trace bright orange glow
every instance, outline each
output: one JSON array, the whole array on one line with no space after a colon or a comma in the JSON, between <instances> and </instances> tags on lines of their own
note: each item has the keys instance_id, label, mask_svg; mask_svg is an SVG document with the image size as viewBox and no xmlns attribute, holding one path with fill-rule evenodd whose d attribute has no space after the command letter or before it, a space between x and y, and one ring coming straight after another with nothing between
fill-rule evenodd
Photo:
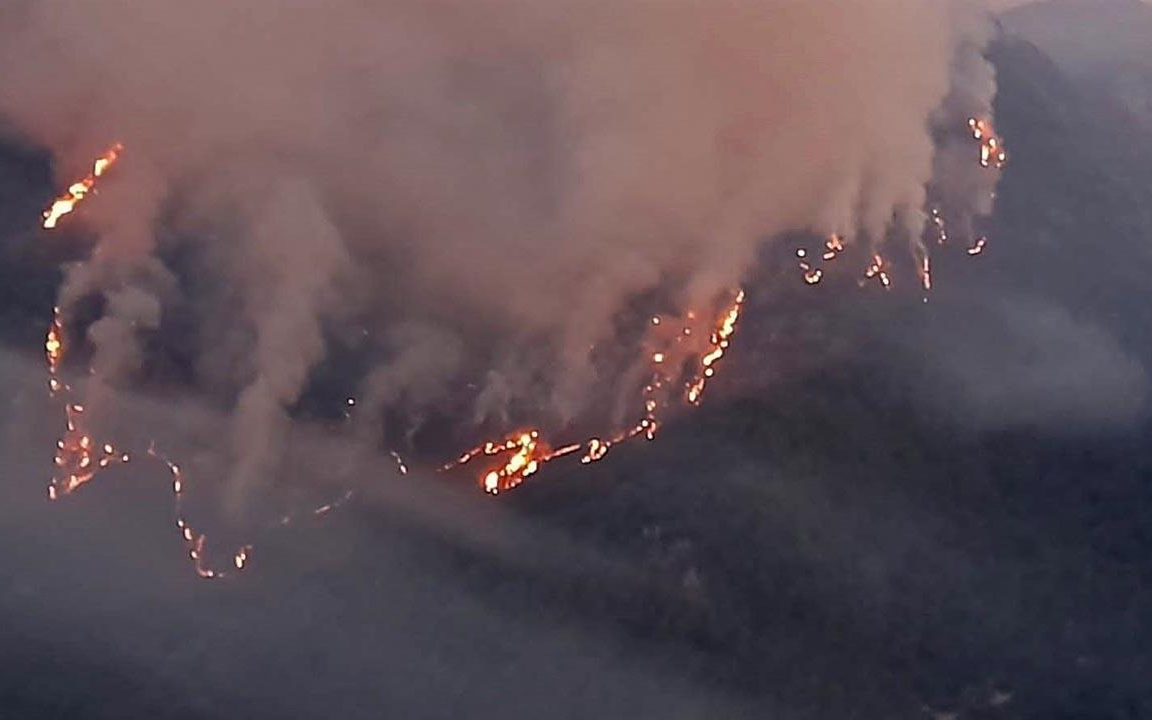
<instances>
[{"instance_id":1,"label":"bright orange glow","mask_svg":"<svg viewBox=\"0 0 1152 720\"><path fill-rule=\"evenodd\" d=\"M579 462L586 465L602 460L613 447L638 437L654 440L660 427L659 415L662 405L678 382L681 363L673 361L673 357L684 357L683 348L693 339L692 324L697 318L696 311L687 311L677 333L671 336L670 345L648 355L653 375L643 389L643 415L632 425L605 436L594 436L582 442L565 445L555 449L541 438L541 431L534 427L518 430L498 440L484 442L458 456L455 460L441 467L441 471L448 471L471 463L479 458L489 458L495 461L484 467L477 475L478 484L487 492L494 495L515 488L540 471L544 465L582 450ZM691 406L700 404L708 380L715 376L719 362L727 350L736 331L746 297L744 290L737 290L730 302L719 315L709 335L707 349L701 353L694 369L684 384L684 398ZM651 318L651 326L656 329L665 325L665 320L656 316Z\"/></svg>"},{"instance_id":2,"label":"bright orange glow","mask_svg":"<svg viewBox=\"0 0 1152 720\"><path fill-rule=\"evenodd\" d=\"M54 201L52 205L42 213L43 221L42 226L47 229L55 228L60 218L72 212L79 203L83 201L94 188L98 179L110 168L115 164L124 148L121 143L116 143L102 155L94 161L93 170L85 177L69 186L68 190Z\"/></svg>"},{"instance_id":3,"label":"bright orange glow","mask_svg":"<svg viewBox=\"0 0 1152 720\"><path fill-rule=\"evenodd\" d=\"M444 466L444 471L469 463L477 457L487 457L499 460L495 465L488 466L480 475L482 489L493 495L516 487L540 470L543 465L551 460L571 454L580 449L580 445L569 445L554 451L540 436L538 429L526 429L512 433L499 441L487 442L464 453L455 461Z\"/></svg>"},{"instance_id":4,"label":"bright orange glow","mask_svg":"<svg viewBox=\"0 0 1152 720\"><path fill-rule=\"evenodd\" d=\"M701 401L707 382L715 373L715 365L724 355L730 344L730 340L736 331L746 297L745 290L739 290L730 304L719 318L709 337L710 350L702 356L696 375L688 382L686 398L689 404L698 405Z\"/></svg>"}]
</instances>

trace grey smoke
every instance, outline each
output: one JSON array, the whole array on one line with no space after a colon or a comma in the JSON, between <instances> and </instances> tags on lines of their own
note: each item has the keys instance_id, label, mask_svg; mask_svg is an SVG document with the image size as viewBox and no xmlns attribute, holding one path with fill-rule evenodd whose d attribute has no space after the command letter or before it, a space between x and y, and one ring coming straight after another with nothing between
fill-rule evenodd
<instances>
[{"instance_id":1,"label":"grey smoke","mask_svg":"<svg viewBox=\"0 0 1152 720\"><path fill-rule=\"evenodd\" d=\"M935 412L962 426L996 430L1029 428L1058 433L1123 427L1139 419L1148 408L1149 386L1146 369L1103 328L1079 318L1059 306L1034 297L1011 295L988 299L968 297L962 305L949 303L938 309L938 323L906 340L915 346L908 351L928 358L931 371L923 380L922 397Z\"/></svg>"}]
</instances>

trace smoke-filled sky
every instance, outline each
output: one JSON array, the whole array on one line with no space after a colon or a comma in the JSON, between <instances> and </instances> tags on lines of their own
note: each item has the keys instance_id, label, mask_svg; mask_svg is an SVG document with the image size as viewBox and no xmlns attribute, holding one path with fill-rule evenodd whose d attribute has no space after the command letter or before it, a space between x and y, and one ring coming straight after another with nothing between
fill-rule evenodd
<instances>
[{"instance_id":1,"label":"smoke-filled sky","mask_svg":"<svg viewBox=\"0 0 1152 720\"><path fill-rule=\"evenodd\" d=\"M986 212L988 183L965 181L929 131L934 122L957 128L970 114L987 114L994 87L980 50L987 34L985 10L972 3L829 0L803 2L533 3L519 0L294 4L272 11L234 3L30 0L0 9L0 114L29 140L51 149L60 179L83 175L95 155L117 140L127 147L122 160L81 214L99 238L93 261L72 269L61 293L65 315L84 295L103 295L106 315L89 330L98 380L127 382L141 362L138 331L158 326L166 308L190 307L196 318L198 383L235 396L237 481L241 488L268 471L291 406L328 350L331 337L366 330L378 364L364 389L365 405L415 416L444 402L445 387L474 387L478 419L528 410L553 423L580 421L632 390L614 379L635 377L635 367L599 366L596 353L618 341L618 321L638 312L711 313L718 298L738 285L765 241L788 229L841 234L859 245L917 245L933 169L951 169L937 184L951 206L966 214ZM180 280L188 268L164 267L158 257L179 247L194 259L196 281Z\"/></svg>"}]
</instances>

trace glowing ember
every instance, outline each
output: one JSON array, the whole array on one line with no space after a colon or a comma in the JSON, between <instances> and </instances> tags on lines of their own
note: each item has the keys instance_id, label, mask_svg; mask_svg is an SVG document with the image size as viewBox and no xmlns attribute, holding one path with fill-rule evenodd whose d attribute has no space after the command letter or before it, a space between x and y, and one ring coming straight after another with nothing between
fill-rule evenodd
<instances>
[{"instance_id":1,"label":"glowing ember","mask_svg":"<svg viewBox=\"0 0 1152 720\"><path fill-rule=\"evenodd\" d=\"M837 255L844 250L843 238L836 234L831 234L825 244L825 250L822 257L825 261L831 261L835 259Z\"/></svg>"},{"instance_id":2,"label":"glowing ember","mask_svg":"<svg viewBox=\"0 0 1152 720\"><path fill-rule=\"evenodd\" d=\"M390 451L390 455L396 463L397 470L400 475L407 475L409 471L407 465L399 453L395 451Z\"/></svg>"},{"instance_id":3,"label":"glowing ember","mask_svg":"<svg viewBox=\"0 0 1152 720\"><path fill-rule=\"evenodd\" d=\"M942 245L946 244L949 238L945 221L940 212L939 208L931 208L931 220L936 232L937 243Z\"/></svg>"},{"instance_id":4,"label":"glowing ember","mask_svg":"<svg viewBox=\"0 0 1152 720\"><path fill-rule=\"evenodd\" d=\"M64 408L65 430L56 443L56 450L53 461L56 469L49 483L48 496L53 500L72 493L93 479L99 471L114 465L127 463L130 457L110 443L96 443L83 424L85 407L78 403L68 402ZM59 378L60 365L65 353L64 327L60 309L55 306L52 320L46 335L44 349L49 378L48 385L51 396L70 389Z\"/></svg>"},{"instance_id":5,"label":"glowing ember","mask_svg":"<svg viewBox=\"0 0 1152 720\"><path fill-rule=\"evenodd\" d=\"M183 502L185 487L184 473L181 467L151 445L146 454L164 464L167 468L172 480L173 503L176 527L197 575L205 579L221 579L229 573L211 567L205 558L206 535L195 530L188 520L183 510ZM237 571L243 570L246 566L253 549L253 545L243 545L233 553L233 565Z\"/></svg>"},{"instance_id":6,"label":"glowing ember","mask_svg":"<svg viewBox=\"0 0 1152 720\"><path fill-rule=\"evenodd\" d=\"M84 405L70 403L65 408L66 430L57 442L54 463L56 469L48 488L49 498L54 500L72 493L93 479L99 471L114 465L129 462L129 454L121 452L110 443L97 444L83 427Z\"/></svg>"},{"instance_id":7,"label":"glowing ember","mask_svg":"<svg viewBox=\"0 0 1152 720\"><path fill-rule=\"evenodd\" d=\"M1003 142L996 134L989 121L975 118L969 118L968 124L973 138L980 143L980 165L985 168L992 167L999 169L1003 168L1007 161L1007 155L1003 147Z\"/></svg>"},{"instance_id":8,"label":"glowing ember","mask_svg":"<svg viewBox=\"0 0 1152 720\"><path fill-rule=\"evenodd\" d=\"M1002 139L997 136L991 123L988 119L969 118L967 122L968 131L973 139L979 143L980 150L978 160L981 167L1001 170L1006 166L1008 158ZM824 270L813 263L811 253L805 248L799 248L796 253L804 282L809 285L817 285L825 278ZM876 279L886 289L891 289L892 279L888 265L881 255L875 254L865 271L864 280ZM932 205L929 209L929 218L936 243L942 245L947 244L950 239L948 225L940 208ZM918 275L925 293L930 292L932 288L931 260L925 248L917 244L916 250ZM837 235L831 235L821 257L826 262L833 260L843 248L842 239ZM983 252L987 238L979 237L967 251L968 256L976 256Z\"/></svg>"},{"instance_id":9,"label":"glowing ember","mask_svg":"<svg viewBox=\"0 0 1152 720\"><path fill-rule=\"evenodd\" d=\"M60 218L72 212L79 203L83 201L93 189L97 180L110 168L115 164L124 148L122 144L116 143L95 161L91 173L71 185L65 193L56 199L50 207L43 212L43 221L42 226L47 229L55 228Z\"/></svg>"},{"instance_id":10,"label":"glowing ember","mask_svg":"<svg viewBox=\"0 0 1152 720\"><path fill-rule=\"evenodd\" d=\"M83 404L67 401L64 407L65 431L57 441L54 459L55 472L47 488L49 500L57 500L76 491L94 479L99 472L112 466L129 462L130 456L110 442L98 443L84 425L86 409ZM156 450L154 445L149 447L147 454L163 463L170 473L176 527L197 575L205 579L223 578L227 573L210 566L205 556L206 535L196 531L187 519L182 507L186 484L182 467ZM55 306L44 344L50 394L54 396L71 392L71 387L59 380L60 365L66 352L66 335L61 309ZM236 571L245 569L250 559L254 547L249 544L239 548L232 556L232 564ZM347 502L354 494L347 490L340 498L313 511L314 515L326 514ZM399 455L393 451L393 457L401 474L407 474L407 467ZM287 524L293 519L287 516L281 524Z\"/></svg>"},{"instance_id":11,"label":"glowing ember","mask_svg":"<svg viewBox=\"0 0 1152 720\"><path fill-rule=\"evenodd\" d=\"M59 306L53 308L53 317L47 333L44 347L49 376L49 391L53 396L63 387L58 377L60 364L63 358L65 349L64 345L63 324Z\"/></svg>"},{"instance_id":12,"label":"glowing ember","mask_svg":"<svg viewBox=\"0 0 1152 720\"><path fill-rule=\"evenodd\" d=\"M814 266L810 260L810 254L806 248L800 248L795 252L799 260L798 265L803 274L804 282L809 285L818 285L824 277L824 269ZM820 258L825 262L832 262L844 249L843 240L838 234L832 234L826 241Z\"/></svg>"},{"instance_id":13,"label":"glowing ember","mask_svg":"<svg viewBox=\"0 0 1152 720\"><path fill-rule=\"evenodd\" d=\"M324 504L313 509L311 513L315 516L324 515L342 506L352 499L355 493L351 490L346 490L341 496L331 502ZM283 519L281 524L286 524L293 519L289 516L285 522Z\"/></svg>"},{"instance_id":14,"label":"glowing ember","mask_svg":"<svg viewBox=\"0 0 1152 720\"><path fill-rule=\"evenodd\" d=\"M887 270L887 266L885 261L880 254L875 254L865 273L865 280L876 278L885 289L890 289L891 285L891 280Z\"/></svg>"}]
</instances>

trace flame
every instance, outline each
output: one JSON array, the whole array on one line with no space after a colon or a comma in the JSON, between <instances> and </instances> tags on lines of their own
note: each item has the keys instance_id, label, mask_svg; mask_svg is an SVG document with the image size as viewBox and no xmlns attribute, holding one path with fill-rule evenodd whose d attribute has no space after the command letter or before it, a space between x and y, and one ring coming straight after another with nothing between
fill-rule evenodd
<instances>
[{"instance_id":1,"label":"flame","mask_svg":"<svg viewBox=\"0 0 1152 720\"><path fill-rule=\"evenodd\" d=\"M118 141L94 161L92 171L82 179L70 185L66 192L55 200L51 206L42 213L43 221L42 226L46 229L55 228L60 218L72 212L79 203L83 201L95 186L98 179L115 164L125 147Z\"/></svg>"},{"instance_id":2,"label":"flame","mask_svg":"<svg viewBox=\"0 0 1152 720\"><path fill-rule=\"evenodd\" d=\"M737 330L746 298L745 290L737 289L715 320L703 350L696 345L697 314L690 310L680 320L680 328L666 346L649 354L652 376L643 389L643 415L632 425L608 434L554 448L535 426L517 430L497 440L482 443L441 468L445 472L483 458L489 460L477 478L485 492L495 495L517 487L536 474L549 462L581 452L580 463L589 464L603 459L613 447L638 437L653 441L660 427L660 412L665 402L680 397L689 405L698 406ZM65 405L66 431L58 441L54 461L57 471L47 489L51 500L72 493L92 480L99 471L116 464L129 463L130 456L111 443L97 444L83 427L84 405L70 402ZM186 485L182 468L151 445L147 455L163 463L170 473L177 529L196 574L205 579L219 579L232 572L211 567L205 557L206 535L196 530L183 512L182 505ZM115 164L124 148L117 142L94 162L92 173L74 184L43 213L43 227L51 229L94 190L97 180ZM65 327L60 308L55 306L44 344L51 396L72 389L59 380L60 366L66 352ZM980 166L1003 169L1008 157L989 121L970 118L968 124L973 138L980 143ZM806 247L795 251L805 284L818 285L826 272L816 264ZM887 261L877 252L865 271L864 280L876 279L886 290L892 286ZM831 234L819 254L824 263L832 262L845 250L842 236ZM233 552L230 563L236 572L247 568L254 546L246 543ZM926 251L919 258L918 272L925 292L932 290L931 260ZM311 510L313 516L325 515L351 500L354 494L350 489L333 501ZM931 218L940 245L949 239L945 221L939 209L931 208ZM400 475L408 474L408 466L396 451L390 452ZM987 238L981 237L966 252L973 256L983 253ZM686 358L696 356L687 379L683 379ZM355 398L348 397L346 414L358 406ZM650 326L660 328L666 321L654 315ZM280 525L290 524L296 516L282 516Z\"/></svg>"},{"instance_id":3,"label":"flame","mask_svg":"<svg viewBox=\"0 0 1152 720\"><path fill-rule=\"evenodd\" d=\"M824 270L813 265L809 259L810 255L806 248L800 248L796 250L796 255L799 260L798 265L803 274L803 280L808 285L818 285L824 277ZM844 249L843 238L837 234L831 234L825 242L820 258L825 262L833 262Z\"/></svg>"},{"instance_id":4,"label":"flame","mask_svg":"<svg viewBox=\"0 0 1152 720\"><path fill-rule=\"evenodd\" d=\"M874 254L872 260L865 273L865 280L877 278L880 284L887 290L891 288L891 280L887 270L887 264L883 257L879 254Z\"/></svg>"},{"instance_id":5,"label":"flame","mask_svg":"<svg viewBox=\"0 0 1152 720\"><path fill-rule=\"evenodd\" d=\"M408 466L399 453L393 450L389 452L396 465L397 471L400 475L407 475L409 471Z\"/></svg>"},{"instance_id":6,"label":"flame","mask_svg":"<svg viewBox=\"0 0 1152 720\"><path fill-rule=\"evenodd\" d=\"M972 136L980 145L979 161L981 166L986 168L991 167L1001 170L1007 162L1007 155L1004 149L1002 139L997 136L989 120L973 118L969 118L968 123Z\"/></svg>"},{"instance_id":7,"label":"flame","mask_svg":"<svg viewBox=\"0 0 1152 720\"><path fill-rule=\"evenodd\" d=\"M65 407L65 433L57 440L54 464L57 469L48 486L48 499L56 500L72 493L93 480L100 471L117 464L129 463L130 455L109 442L97 444L84 426L86 407L82 404L68 401ZM205 551L208 537L192 525L183 509L183 500L187 487L183 468L156 448L155 443L151 443L146 454L164 465L170 476L176 528L197 576L204 579L221 579L232 572L218 569L208 563ZM49 382L50 396L71 392L72 388L59 379L60 366L66 351L65 325L60 307L54 307L44 346ZM254 546L245 543L232 554L231 563L235 572L243 571L250 561ZM348 490L335 500L311 510L311 516L324 515L342 506L354 496L353 491ZM407 474L408 468L401 456L393 450L391 454L401 475ZM289 515L281 518L280 525L289 525L297 516ZM346 404L351 407L357 403L349 397Z\"/></svg>"},{"instance_id":8,"label":"flame","mask_svg":"<svg viewBox=\"0 0 1152 720\"><path fill-rule=\"evenodd\" d=\"M582 442L568 444L555 449L541 438L541 431L536 426L518 430L499 439L481 443L440 468L449 471L468 464L479 458L491 458L497 462L485 466L478 476L478 484L487 492L494 495L515 488L540 471L545 464L583 450L580 459L581 464L587 465L603 459L613 447L639 437L654 440L661 424L659 417L662 401L676 382L678 371L670 360L673 349L693 338L692 322L696 320L696 313L690 310L682 320L680 329L671 340L671 347L653 352L649 357L653 375L643 389L643 414L634 424L606 436L594 436ZM700 405L708 380L716 375L718 363L725 354L736 331L746 297L745 290L734 291L733 298L719 315L709 336L707 350L701 354L694 370L684 385L686 403ZM658 316L653 316L650 324L658 329L666 323Z\"/></svg>"},{"instance_id":9,"label":"flame","mask_svg":"<svg viewBox=\"0 0 1152 720\"><path fill-rule=\"evenodd\" d=\"M930 212L931 216L931 220L935 229L937 238L937 243L941 245L946 244L949 238L945 221L938 207L933 207Z\"/></svg>"},{"instance_id":10,"label":"flame","mask_svg":"<svg viewBox=\"0 0 1152 720\"><path fill-rule=\"evenodd\" d=\"M48 384L50 395L54 396L63 387L58 377L60 364L63 360L65 349L63 331L63 324L60 307L54 306L52 320L47 331L44 347L46 360L49 376Z\"/></svg>"},{"instance_id":11,"label":"flame","mask_svg":"<svg viewBox=\"0 0 1152 720\"><path fill-rule=\"evenodd\" d=\"M73 493L93 480L103 469L130 462L130 455L111 442L98 443L86 428L86 406L68 399L64 406L65 429L57 441L53 462L55 471L47 487L49 500L57 500ZM224 577L226 573L208 566L205 556L206 535L195 531L182 510L182 500L186 485L181 467L156 450L154 445L149 447L147 454L163 463L170 473L177 528L196 573L200 578L213 579ZM58 305L53 310L44 345L45 358L49 380L48 385L50 397L71 393L72 388L60 380L61 364L67 349L65 327L61 309ZM237 571L245 567L251 555L252 545L244 545L234 553L232 561Z\"/></svg>"},{"instance_id":12,"label":"flame","mask_svg":"<svg viewBox=\"0 0 1152 720\"><path fill-rule=\"evenodd\" d=\"M110 443L97 443L84 426L85 405L69 401L64 406L64 431L57 441L53 460L55 471L48 485L48 497L53 500L72 493L93 479L99 471L115 465L129 462L130 456ZM54 307L52 319L47 332L44 346L48 377L49 395L54 397L61 392L71 389L59 379L60 366L66 350L64 324L60 307Z\"/></svg>"},{"instance_id":13,"label":"flame","mask_svg":"<svg viewBox=\"0 0 1152 720\"><path fill-rule=\"evenodd\" d=\"M686 399L691 405L699 405L707 382L716 373L715 364L722 359L730 344L730 340L737 327L746 297L745 291L741 289L736 294L733 300L719 318L709 338L710 350L701 357L699 369L693 379L688 383Z\"/></svg>"},{"instance_id":14,"label":"flame","mask_svg":"<svg viewBox=\"0 0 1152 720\"><path fill-rule=\"evenodd\" d=\"M1008 159L1003 140L996 133L990 120L972 117L967 120L968 131L973 139L979 143L979 153L978 160L981 167L1001 170L1006 166ZM864 281L876 278L885 289L890 289L892 280L887 263L880 254L874 254L864 273ZM824 271L812 263L808 249L801 248L796 251L804 282L809 285L818 285L824 278ZM914 251L917 257L917 273L925 293L932 291L931 259L926 249L917 243ZM946 245L950 238L947 223L940 208L934 206L929 208L929 217L937 245ZM826 248L822 255L824 261L832 261L843 248L840 237L832 234L826 244ZM967 251L968 256L976 256L983 252L987 239L979 236Z\"/></svg>"},{"instance_id":15,"label":"flame","mask_svg":"<svg viewBox=\"0 0 1152 720\"><path fill-rule=\"evenodd\" d=\"M517 431L496 442L489 441L464 453L455 461L444 466L443 471L467 464L477 457L506 458L501 462L487 467L480 476L481 486L485 491L494 495L516 487L538 472L546 462L577 452L582 445L576 444L553 450L548 443L540 439L539 429L531 428Z\"/></svg>"},{"instance_id":16,"label":"flame","mask_svg":"<svg viewBox=\"0 0 1152 720\"><path fill-rule=\"evenodd\" d=\"M90 433L83 428L84 405L69 402L65 407L66 431L57 441L54 462L56 469L48 488L49 498L54 500L74 492L94 478L98 472L111 466L129 462L130 456L109 443L97 444Z\"/></svg>"},{"instance_id":17,"label":"flame","mask_svg":"<svg viewBox=\"0 0 1152 720\"><path fill-rule=\"evenodd\" d=\"M205 554L207 535L197 531L187 518L183 508L183 500L186 488L183 470L180 465L158 450L153 442L148 449L146 454L165 465L171 477L171 488L176 528L197 576L204 579L218 579L226 577L229 572L209 566ZM253 544L241 545L232 555L232 564L236 572L244 570L253 551Z\"/></svg>"}]
</instances>

